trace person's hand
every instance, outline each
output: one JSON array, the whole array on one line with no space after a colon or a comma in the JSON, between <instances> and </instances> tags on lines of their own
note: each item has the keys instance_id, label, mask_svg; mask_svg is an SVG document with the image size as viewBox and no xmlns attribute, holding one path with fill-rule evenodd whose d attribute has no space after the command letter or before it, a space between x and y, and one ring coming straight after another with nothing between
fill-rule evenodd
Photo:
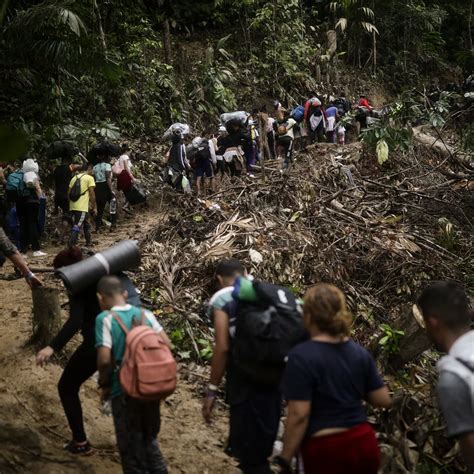
<instances>
[{"instance_id":1,"label":"person's hand","mask_svg":"<svg viewBox=\"0 0 474 474\"><path fill-rule=\"evenodd\" d=\"M42 366L43 366L48 363L51 357L54 353L54 349L52 347L48 346L39 351L36 357L36 361L37 365Z\"/></svg>"},{"instance_id":2,"label":"person's hand","mask_svg":"<svg viewBox=\"0 0 474 474\"><path fill-rule=\"evenodd\" d=\"M215 405L216 395L212 395L208 394L205 398L203 402L202 410L202 414L206 423L210 423L211 421L211 417L214 406Z\"/></svg>"},{"instance_id":3,"label":"person's hand","mask_svg":"<svg viewBox=\"0 0 474 474\"><path fill-rule=\"evenodd\" d=\"M27 282L31 289L34 289L43 286L42 282L35 274L30 271L29 271L25 277L26 282Z\"/></svg>"},{"instance_id":4,"label":"person's hand","mask_svg":"<svg viewBox=\"0 0 474 474\"><path fill-rule=\"evenodd\" d=\"M103 403L110 399L111 391L111 387L102 387L104 388L100 388L100 399L102 403Z\"/></svg>"},{"instance_id":5,"label":"person's hand","mask_svg":"<svg viewBox=\"0 0 474 474\"><path fill-rule=\"evenodd\" d=\"M290 462L280 456L275 456L272 461L271 465L271 469L272 473L277 474L292 474L293 471Z\"/></svg>"}]
</instances>

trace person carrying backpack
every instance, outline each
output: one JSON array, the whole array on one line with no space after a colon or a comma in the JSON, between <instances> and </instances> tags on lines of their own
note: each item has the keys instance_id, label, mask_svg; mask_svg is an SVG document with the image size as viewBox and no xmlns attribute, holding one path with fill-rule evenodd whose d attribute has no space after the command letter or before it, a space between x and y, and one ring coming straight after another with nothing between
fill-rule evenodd
<instances>
[{"instance_id":1,"label":"person carrying backpack","mask_svg":"<svg viewBox=\"0 0 474 474\"><path fill-rule=\"evenodd\" d=\"M194 164L194 174L196 181L197 195L199 196L205 191L206 181L206 177L209 181L209 189L213 192L214 180L214 175L212 158L208 139L197 137L192 141L192 146L194 149L194 154L193 158Z\"/></svg>"},{"instance_id":2,"label":"person carrying backpack","mask_svg":"<svg viewBox=\"0 0 474 474\"><path fill-rule=\"evenodd\" d=\"M328 108L325 110L327 119L326 136L328 143L336 143L336 132L335 134L336 126L336 122L339 116L337 107L332 103L330 103Z\"/></svg>"},{"instance_id":3,"label":"person carrying backpack","mask_svg":"<svg viewBox=\"0 0 474 474\"><path fill-rule=\"evenodd\" d=\"M110 203L115 197L115 193L112 184L112 167L110 163L110 156L106 155L98 156L98 163L93 168L93 174L96 186L95 191L97 207L96 224L96 232L100 232L101 228L103 225L103 216L107 203ZM111 223L111 230L116 229L117 214L116 213L110 213Z\"/></svg>"},{"instance_id":4,"label":"person carrying backpack","mask_svg":"<svg viewBox=\"0 0 474 474\"><path fill-rule=\"evenodd\" d=\"M53 172L54 188L55 192L54 197L54 205L56 215L61 208L61 219L62 227L60 237L60 242L64 243L69 235L71 227L71 218L69 212L69 199L68 195L69 189L69 184L75 172L79 170L82 165L74 164L72 162L72 154L67 154L61 157L61 164L55 167Z\"/></svg>"},{"instance_id":5,"label":"person carrying backpack","mask_svg":"<svg viewBox=\"0 0 474 474\"><path fill-rule=\"evenodd\" d=\"M310 340L297 345L289 353L282 384L284 396L288 404L288 412L282 452L275 460L281 473L291 473L291 460L300 450L306 473L357 474L377 474L380 464L380 454L374 430L368 423L363 400L376 407L388 408L392 404L389 392L378 372L372 356L363 348L349 338L352 320L347 310L344 294L337 288L328 284L317 284L306 292L304 299L304 320L310 334Z\"/></svg>"},{"instance_id":6,"label":"person carrying backpack","mask_svg":"<svg viewBox=\"0 0 474 474\"><path fill-rule=\"evenodd\" d=\"M325 114L322 105L321 101L314 94L305 104L305 109L304 118L310 140L311 143L322 142L324 137L325 129Z\"/></svg>"},{"instance_id":7,"label":"person carrying backpack","mask_svg":"<svg viewBox=\"0 0 474 474\"><path fill-rule=\"evenodd\" d=\"M99 383L102 401L111 399L113 416L117 442L124 473L168 473L166 465L158 445L157 438L160 428L160 399L169 394L176 382L176 365L169 350L171 344L162 327L151 312L126 304L127 295L117 277L106 276L100 279L97 288L97 294L102 311L96 319L95 327ZM150 390L163 388L164 392L160 395L138 398L129 394L137 389L125 372L136 362L151 357L156 357L148 364L149 370L142 371L138 366L136 383L149 382ZM143 344L139 347L133 344L133 339L140 341L140 337L145 337ZM142 352L144 347L151 350Z\"/></svg>"},{"instance_id":8,"label":"person carrying backpack","mask_svg":"<svg viewBox=\"0 0 474 474\"><path fill-rule=\"evenodd\" d=\"M228 454L237 459L241 470L246 474L271 473L268 458L271 456L279 425L282 398L279 387L279 381L284 363L280 356L274 361L267 361L266 355L280 355L279 347L268 348L266 341L252 335L252 320L260 321L268 316L273 319L274 314L271 305L257 303L260 299L255 292L255 287L249 280L242 278L245 274L245 269L238 260L231 259L219 262L216 271L216 279L220 289L210 300L208 314L213 320L215 335L210 381L203 403L202 411L205 422L210 422L222 378L226 373L226 400L230 406ZM270 288L270 295L275 288L282 292L283 298L292 299L284 289L261 283L256 285L261 291ZM273 330L272 323L260 327ZM288 304L295 301L285 300Z\"/></svg>"},{"instance_id":9,"label":"person carrying backpack","mask_svg":"<svg viewBox=\"0 0 474 474\"><path fill-rule=\"evenodd\" d=\"M95 182L92 176L92 165L89 165L86 171L80 172L73 177L69 184L69 206L72 222L72 228L68 246L76 246L78 241L81 230L83 230L87 247L92 245L91 227L88 219L89 213L93 216L97 214L97 209L95 193Z\"/></svg>"},{"instance_id":10,"label":"person carrying backpack","mask_svg":"<svg viewBox=\"0 0 474 474\"><path fill-rule=\"evenodd\" d=\"M437 386L438 401L447 426L447 436L458 440L465 460L468 472L474 472L474 330L471 329L474 313L469 307L469 300L463 287L458 283L451 281L436 281L428 285L422 292L417 301L417 306L422 314L428 336L432 341L437 349L447 354L438 361L439 380Z\"/></svg>"},{"instance_id":11,"label":"person carrying backpack","mask_svg":"<svg viewBox=\"0 0 474 474\"><path fill-rule=\"evenodd\" d=\"M277 122L275 123L277 135L277 152L279 151L278 155L282 155L284 158L284 165L286 169L293 160L292 154L293 156L294 134L294 130L297 123L290 115L291 114L287 111L282 122Z\"/></svg>"},{"instance_id":12,"label":"person carrying backpack","mask_svg":"<svg viewBox=\"0 0 474 474\"><path fill-rule=\"evenodd\" d=\"M170 136L172 145L168 153L167 170L167 181L177 190L184 190L183 185L187 180L186 173L190 168L186 152L186 146L184 142L184 137L180 129L175 129Z\"/></svg>"},{"instance_id":13,"label":"person carrying backpack","mask_svg":"<svg viewBox=\"0 0 474 474\"><path fill-rule=\"evenodd\" d=\"M11 201L15 202L16 210L20 227L21 252L26 254L31 246L34 257L43 257L47 255L40 250L39 233L39 221L40 201L43 197L43 193L38 175L38 167L37 163L30 159L26 159L23 163L22 169L11 173L7 179L6 189ZM27 180L24 179L27 175Z\"/></svg>"}]
</instances>

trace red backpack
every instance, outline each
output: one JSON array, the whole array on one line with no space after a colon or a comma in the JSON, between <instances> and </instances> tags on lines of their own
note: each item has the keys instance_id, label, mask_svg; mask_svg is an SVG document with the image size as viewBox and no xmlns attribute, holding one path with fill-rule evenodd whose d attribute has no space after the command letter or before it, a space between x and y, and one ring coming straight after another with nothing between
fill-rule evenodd
<instances>
[{"instance_id":1,"label":"red backpack","mask_svg":"<svg viewBox=\"0 0 474 474\"><path fill-rule=\"evenodd\" d=\"M129 331L118 314L111 312L114 318L126 334L126 348L119 374L119 378L123 391L132 398L151 401L164 399L175 391L177 380L177 366L170 349L161 336L150 327L145 324L145 314L142 309L140 325L135 325Z\"/></svg>"}]
</instances>

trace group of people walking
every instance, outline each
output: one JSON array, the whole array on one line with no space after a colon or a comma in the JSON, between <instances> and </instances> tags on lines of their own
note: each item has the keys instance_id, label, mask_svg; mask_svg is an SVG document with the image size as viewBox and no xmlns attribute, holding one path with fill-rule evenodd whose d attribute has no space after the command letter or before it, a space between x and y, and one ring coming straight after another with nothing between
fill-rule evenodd
<instances>
[{"instance_id":1,"label":"group of people walking","mask_svg":"<svg viewBox=\"0 0 474 474\"><path fill-rule=\"evenodd\" d=\"M198 136L190 140L191 131L189 125L178 123L172 125L164 135L172 142L167 157L167 167L165 171L165 181L177 189L190 193L193 180L199 196L207 190L215 191L216 179L221 180L227 176L238 177L245 173L254 178L254 173L261 170L261 159L273 160L278 159L282 162L282 169L289 167L292 162L295 143L301 142L301 146L322 142L346 144L346 130L352 120L344 121L344 117L353 109L357 112L354 119L367 126L366 117L372 112L372 107L365 96L361 95L359 102L351 103L342 91L338 98L329 97L324 105L323 99L313 92L304 105L297 105L291 108L284 108L279 101L275 101L273 113L269 113L266 105L253 110L251 114L241 111L222 114L218 133L211 133L204 137Z\"/></svg>"},{"instance_id":2,"label":"group of people walking","mask_svg":"<svg viewBox=\"0 0 474 474\"><path fill-rule=\"evenodd\" d=\"M112 157L106 152L97 155L93 163L89 162L78 164L73 162L72 152L65 151L60 158L60 163L54 169L51 176L54 186L54 213L60 217L61 224L56 227L60 244L76 245L82 231L87 246L93 246L92 232L100 233L104 227L104 213L108 205L109 213L110 229L114 230L117 223L117 191L124 191L124 195L132 187L135 180L132 169L128 145L123 144L120 156L111 164ZM9 165L0 169L0 181L1 225L26 259L30 250L35 258L45 257L46 253L40 249L40 241L46 225L46 195L42 188L42 181L49 176L42 177L38 162L26 157L17 167ZM125 196L124 211L128 211L128 203ZM92 225L90 221L91 217L95 218Z\"/></svg>"},{"instance_id":3,"label":"group of people walking","mask_svg":"<svg viewBox=\"0 0 474 474\"><path fill-rule=\"evenodd\" d=\"M208 314L214 328L214 341L210 375L202 406L203 419L209 423L221 392L229 408L229 435L226 452L236 459L242 472L248 474L280 472L377 474L381 466L381 458L374 427L368 421L365 403L384 410L391 407L391 395L370 353L351 338L352 319L343 292L334 285L319 283L308 289L303 300L298 300L285 288L252 280L239 260L223 260L216 266L215 279L218 290L209 301ZM170 342L157 318L151 312L141 309L140 295L128 277L120 273L115 276L103 278L78 294L70 297L70 317L48 347L38 352L37 361L42 366L80 330L84 340L67 363L58 385L59 394L73 437L65 448L73 454L92 454L93 450L85 431L79 392L81 385L98 370L102 402L110 400L117 441L124 473L168 473L157 438L160 428L160 402L138 400L126 394L121 374L129 351L127 334L137 324L148 325L169 348ZM468 297L460 285L453 282L433 282L423 291L416 303L423 316L428 334L439 349L448 353L439 363L440 378L438 392L441 408L448 425L448 436L459 439L468 467L474 468L474 419L473 404L474 336ZM76 246L59 252L54 261L55 268L78 263L84 257ZM286 329L275 341L254 338L260 329L248 321L250 317L264 325L264 331L278 330L268 321L279 321ZM283 419L285 427L282 445L277 447L277 435ZM297 333L296 324L302 329L287 352L286 342ZM271 355L268 350L268 343L285 346L283 354L276 345ZM271 358L278 352L280 359ZM220 387L225 377L225 389Z\"/></svg>"}]
</instances>

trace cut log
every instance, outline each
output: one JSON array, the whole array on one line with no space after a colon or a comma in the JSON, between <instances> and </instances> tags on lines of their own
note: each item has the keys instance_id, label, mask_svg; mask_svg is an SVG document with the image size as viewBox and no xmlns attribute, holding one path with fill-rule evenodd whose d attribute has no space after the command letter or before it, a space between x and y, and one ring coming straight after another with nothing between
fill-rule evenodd
<instances>
[{"instance_id":1,"label":"cut log","mask_svg":"<svg viewBox=\"0 0 474 474\"><path fill-rule=\"evenodd\" d=\"M393 369L397 370L401 368L407 363L414 359L430 348L432 344L427 335L424 325L422 316L416 305L413 305L409 315L405 318L398 328L406 333L405 334L399 343L399 349L396 354L392 355L389 360L390 365Z\"/></svg>"},{"instance_id":2,"label":"cut log","mask_svg":"<svg viewBox=\"0 0 474 474\"><path fill-rule=\"evenodd\" d=\"M416 141L421 144L433 150L441 156L445 158L451 157L460 163L469 164L469 158L467 154L460 152L447 144L442 140L438 137L433 136L423 132L423 127L422 126L418 127L413 127L413 136Z\"/></svg>"},{"instance_id":3,"label":"cut log","mask_svg":"<svg viewBox=\"0 0 474 474\"><path fill-rule=\"evenodd\" d=\"M32 290L33 304L33 334L31 342L43 346L48 345L61 327L61 309L59 297L60 292L57 288L40 287Z\"/></svg>"}]
</instances>

